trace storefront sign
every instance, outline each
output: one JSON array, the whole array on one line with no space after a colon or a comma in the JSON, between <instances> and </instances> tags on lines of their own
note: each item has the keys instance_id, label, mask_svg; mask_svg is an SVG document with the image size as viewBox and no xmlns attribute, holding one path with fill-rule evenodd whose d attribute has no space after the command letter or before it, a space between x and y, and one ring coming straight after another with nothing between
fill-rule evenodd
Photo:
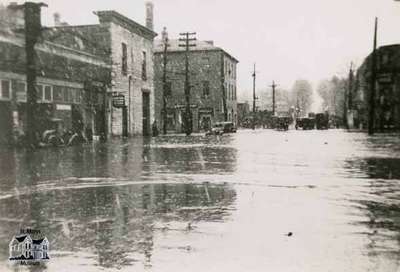
<instances>
[{"instance_id":1,"label":"storefront sign","mask_svg":"<svg viewBox=\"0 0 400 272\"><path fill-rule=\"evenodd\" d=\"M125 107L125 98L123 94L117 94L119 95L114 95L113 98L113 106L117 108L121 108Z\"/></svg>"},{"instance_id":2,"label":"storefront sign","mask_svg":"<svg viewBox=\"0 0 400 272\"><path fill-rule=\"evenodd\" d=\"M213 112L213 109L211 108L200 108L199 110L199 114L211 114L212 116Z\"/></svg>"},{"instance_id":3,"label":"storefront sign","mask_svg":"<svg viewBox=\"0 0 400 272\"><path fill-rule=\"evenodd\" d=\"M71 111L71 105L57 104L56 106L56 110L58 110Z\"/></svg>"}]
</instances>

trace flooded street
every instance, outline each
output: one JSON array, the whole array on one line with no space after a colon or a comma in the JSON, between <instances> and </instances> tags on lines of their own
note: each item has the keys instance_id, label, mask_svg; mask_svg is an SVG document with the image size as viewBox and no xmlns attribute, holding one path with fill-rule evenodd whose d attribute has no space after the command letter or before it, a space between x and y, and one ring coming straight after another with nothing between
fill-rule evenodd
<instances>
[{"instance_id":1,"label":"flooded street","mask_svg":"<svg viewBox=\"0 0 400 272\"><path fill-rule=\"evenodd\" d=\"M8 245L12 237L22 228L40 229L50 242L50 259L42 269L48 271L234 271L400 271L400 136L387 134L371 136L361 133L348 133L341 130L280 132L269 130L242 130L235 134L219 136L168 136L149 139L135 138L61 149L40 149L33 153L1 149L0 167L0 271L37 271L36 267L12 266L8 261Z\"/></svg>"}]
</instances>

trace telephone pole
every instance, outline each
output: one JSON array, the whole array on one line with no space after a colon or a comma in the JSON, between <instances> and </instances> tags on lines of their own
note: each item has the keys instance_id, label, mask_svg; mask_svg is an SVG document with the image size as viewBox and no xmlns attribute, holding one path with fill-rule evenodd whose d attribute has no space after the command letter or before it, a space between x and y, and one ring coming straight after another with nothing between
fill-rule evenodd
<instances>
[{"instance_id":1,"label":"telephone pole","mask_svg":"<svg viewBox=\"0 0 400 272\"><path fill-rule=\"evenodd\" d=\"M370 90L369 109L368 133L370 135L374 135L375 119L375 103L376 83L376 69L377 69L376 65L377 59L376 61L377 55L376 57L377 45L377 34L378 22L378 18L375 18L374 37L373 48L371 66Z\"/></svg>"},{"instance_id":2,"label":"telephone pole","mask_svg":"<svg viewBox=\"0 0 400 272\"><path fill-rule=\"evenodd\" d=\"M269 86L272 87L272 116L275 116L276 112L276 106L275 93L276 89L275 88L280 85L275 84L274 80L272 83L273 84Z\"/></svg>"},{"instance_id":3,"label":"telephone pole","mask_svg":"<svg viewBox=\"0 0 400 272\"><path fill-rule=\"evenodd\" d=\"M25 24L24 23L25 34L26 71L27 100L26 107L26 123L25 132L27 143L30 148L35 148L38 144L36 120L37 108L36 78L36 57L35 46L41 34L42 29L41 20L41 7L47 7L47 5L43 3L25 2L24 4L16 6L15 9L24 9L24 16Z\"/></svg>"},{"instance_id":4,"label":"telephone pole","mask_svg":"<svg viewBox=\"0 0 400 272\"><path fill-rule=\"evenodd\" d=\"M167 89L167 52L169 44L168 43L168 35L166 31L166 29L164 26L163 35L163 43L164 47L163 58L163 134L166 135L167 133L167 100L166 96L169 95L166 93L170 91L168 90Z\"/></svg>"},{"instance_id":5,"label":"telephone pole","mask_svg":"<svg viewBox=\"0 0 400 272\"><path fill-rule=\"evenodd\" d=\"M190 87L189 68L189 53L190 47L193 47L197 45L190 42L196 41L196 38L192 38L192 37L197 34L195 32L189 33L191 32L186 32L184 33L180 33L179 35L184 38L179 39L180 42L183 42L183 44L179 44L179 47L184 47L185 49L185 81L184 85L185 93L186 108L184 116L184 129L187 136L189 136L192 132L192 119L190 105L190 91L191 85Z\"/></svg>"},{"instance_id":6,"label":"telephone pole","mask_svg":"<svg viewBox=\"0 0 400 272\"><path fill-rule=\"evenodd\" d=\"M254 64L254 69L252 74L253 80L253 114L252 127L253 131L255 129L256 109L256 64Z\"/></svg>"}]
</instances>

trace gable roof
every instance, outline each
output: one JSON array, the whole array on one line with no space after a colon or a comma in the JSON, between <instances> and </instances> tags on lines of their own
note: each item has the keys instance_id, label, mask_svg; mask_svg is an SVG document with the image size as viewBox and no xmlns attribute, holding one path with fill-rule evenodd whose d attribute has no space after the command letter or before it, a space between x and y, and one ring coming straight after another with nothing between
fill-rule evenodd
<instances>
[{"instance_id":1,"label":"gable roof","mask_svg":"<svg viewBox=\"0 0 400 272\"><path fill-rule=\"evenodd\" d=\"M33 242L31 243L39 245L43 242L44 238L41 239L33 240Z\"/></svg>"},{"instance_id":2,"label":"gable roof","mask_svg":"<svg viewBox=\"0 0 400 272\"><path fill-rule=\"evenodd\" d=\"M25 235L23 236L15 237L15 238L19 243L23 242L26 238L27 237L29 236Z\"/></svg>"}]
</instances>

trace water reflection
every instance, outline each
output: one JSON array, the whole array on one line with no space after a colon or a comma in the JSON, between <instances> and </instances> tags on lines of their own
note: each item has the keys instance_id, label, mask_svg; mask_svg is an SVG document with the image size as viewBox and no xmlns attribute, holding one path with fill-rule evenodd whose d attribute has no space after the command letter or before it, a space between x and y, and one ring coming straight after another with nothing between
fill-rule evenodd
<instances>
[{"instance_id":1,"label":"water reflection","mask_svg":"<svg viewBox=\"0 0 400 272\"><path fill-rule=\"evenodd\" d=\"M1 225L0 229L1 245L0 259L5 260L8 255L7 247L8 241L19 228L28 226L42 230L51 242L53 260L63 258L67 255L89 254L88 258L101 267L118 267L130 265L136 262L151 263L151 258L154 245L153 236L155 231L176 231L191 232L199 222L214 222L223 221L229 216L236 194L232 187L227 185L195 184L142 184L108 188L99 187L76 190L72 189L45 193L32 193L22 198L8 198L3 200L0 205Z\"/></svg>"},{"instance_id":2,"label":"water reflection","mask_svg":"<svg viewBox=\"0 0 400 272\"><path fill-rule=\"evenodd\" d=\"M5 261L8 257L8 243L12 236L21 228L31 227L43 231L51 243L51 257L50 270L55 263L64 263L71 259L93 267L120 268L136 264L151 267L155 232L179 231L184 233L196 231L196 225L201 222L224 222L229 215L236 198L236 194L231 184L215 185L207 183L194 184L175 182L167 176L168 182L158 183L158 175L165 173L219 172L222 174L233 171L235 162L235 152L232 148L224 146L199 146L192 148L193 142L181 136L181 140L176 140L176 148L170 148L167 138L152 139L138 138L127 140L116 140L108 144L99 143L62 149L43 149L33 152L8 150L0 155L0 187L0 267L6 267ZM227 165L218 164L226 158Z\"/></svg>"}]
</instances>

